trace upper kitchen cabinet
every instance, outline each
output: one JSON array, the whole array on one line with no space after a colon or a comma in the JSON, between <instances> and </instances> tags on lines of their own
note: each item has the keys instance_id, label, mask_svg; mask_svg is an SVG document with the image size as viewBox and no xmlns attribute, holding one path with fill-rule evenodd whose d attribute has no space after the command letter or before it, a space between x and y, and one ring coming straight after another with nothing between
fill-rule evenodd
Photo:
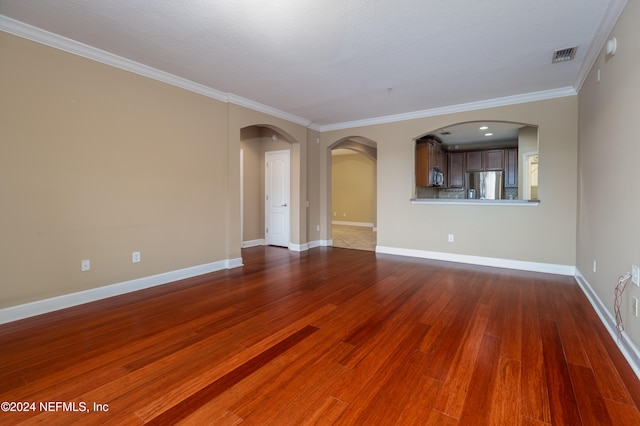
<instances>
[{"instance_id":1,"label":"upper kitchen cabinet","mask_svg":"<svg viewBox=\"0 0 640 426\"><path fill-rule=\"evenodd\" d=\"M505 149L505 165L504 184L505 188L513 188L518 187L518 148Z\"/></svg>"},{"instance_id":2,"label":"upper kitchen cabinet","mask_svg":"<svg viewBox=\"0 0 640 426\"><path fill-rule=\"evenodd\" d=\"M416 183L417 186L429 186L429 172L430 168L429 159L429 147L427 143L417 143L416 146L415 169Z\"/></svg>"},{"instance_id":3,"label":"upper kitchen cabinet","mask_svg":"<svg viewBox=\"0 0 640 426\"><path fill-rule=\"evenodd\" d=\"M470 151L465 153L466 157L466 171L470 172L487 171L495 171L504 169L504 150L500 149L492 149L494 150Z\"/></svg>"},{"instance_id":4,"label":"upper kitchen cabinet","mask_svg":"<svg viewBox=\"0 0 640 426\"><path fill-rule=\"evenodd\" d=\"M466 171L484 171L484 157L481 151L472 151L465 153L466 165Z\"/></svg>"},{"instance_id":5,"label":"upper kitchen cabinet","mask_svg":"<svg viewBox=\"0 0 640 426\"><path fill-rule=\"evenodd\" d=\"M424 138L416 141L415 167L416 185L425 187L432 186L441 187L445 185L444 179L446 168L446 155L442 150L440 142L433 138Z\"/></svg>"},{"instance_id":6,"label":"upper kitchen cabinet","mask_svg":"<svg viewBox=\"0 0 640 426\"><path fill-rule=\"evenodd\" d=\"M447 154L448 164L448 176L447 183L449 188L464 188L464 160L465 154L461 152Z\"/></svg>"},{"instance_id":7,"label":"upper kitchen cabinet","mask_svg":"<svg viewBox=\"0 0 640 426\"><path fill-rule=\"evenodd\" d=\"M492 150L488 150L483 152L485 163L485 171L496 171L504 169L504 150L500 149L496 149Z\"/></svg>"}]
</instances>

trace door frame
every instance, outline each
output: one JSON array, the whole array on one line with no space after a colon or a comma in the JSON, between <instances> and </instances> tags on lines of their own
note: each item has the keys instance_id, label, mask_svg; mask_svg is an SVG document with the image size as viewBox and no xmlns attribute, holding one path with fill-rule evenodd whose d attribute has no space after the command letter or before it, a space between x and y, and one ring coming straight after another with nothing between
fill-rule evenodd
<instances>
[{"instance_id":1,"label":"door frame","mask_svg":"<svg viewBox=\"0 0 640 426\"><path fill-rule=\"evenodd\" d=\"M266 245L274 245L288 248L291 244L291 171L291 150L275 150L273 151L265 151L264 157L265 165L265 173L264 177L265 185L265 194L264 198L265 204L265 241ZM285 156L286 163L283 172L284 184L282 206L283 208L281 212L286 216L282 224L285 241L272 237L274 227L272 221L273 208L270 202L273 201L273 190L270 186L272 182L269 175L272 171L273 167L269 168L270 159Z\"/></svg>"},{"instance_id":2,"label":"door frame","mask_svg":"<svg viewBox=\"0 0 640 426\"><path fill-rule=\"evenodd\" d=\"M531 183L530 172L531 174L530 165L530 161L532 157L538 156L538 151L532 151L523 154L522 157L523 172L522 175L523 176L522 183L522 199L527 200L531 200Z\"/></svg>"}]
</instances>

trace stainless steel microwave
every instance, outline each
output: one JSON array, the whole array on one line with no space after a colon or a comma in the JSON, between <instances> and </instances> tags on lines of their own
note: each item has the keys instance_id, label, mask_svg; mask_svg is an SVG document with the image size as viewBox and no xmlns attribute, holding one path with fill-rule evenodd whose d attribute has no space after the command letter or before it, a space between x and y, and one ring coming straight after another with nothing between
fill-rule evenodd
<instances>
[{"instance_id":1,"label":"stainless steel microwave","mask_svg":"<svg viewBox=\"0 0 640 426\"><path fill-rule=\"evenodd\" d=\"M444 175L441 169L434 167L432 170L431 174L431 178L432 186L443 186L444 184Z\"/></svg>"}]
</instances>

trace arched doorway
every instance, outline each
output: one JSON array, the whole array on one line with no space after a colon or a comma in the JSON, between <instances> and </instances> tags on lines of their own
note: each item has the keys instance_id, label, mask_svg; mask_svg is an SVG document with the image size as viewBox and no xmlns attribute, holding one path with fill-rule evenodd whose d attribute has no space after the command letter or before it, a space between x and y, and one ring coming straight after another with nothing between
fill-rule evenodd
<instances>
[{"instance_id":1,"label":"arched doorway","mask_svg":"<svg viewBox=\"0 0 640 426\"><path fill-rule=\"evenodd\" d=\"M375 142L367 138L354 136L338 141L330 147L331 157L331 182L330 186L331 238L332 246L336 247L371 251L375 251L377 230L377 146Z\"/></svg>"},{"instance_id":2,"label":"arched doorway","mask_svg":"<svg viewBox=\"0 0 640 426\"><path fill-rule=\"evenodd\" d=\"M240 224L242 248L270 244L289 248L291 232L291 188L289 184L291 179L290 156L294 141L291 136L277 127L266 125L254 125L241 128L240 143L240 162L241 178L240 187L241 217ZM275 200L278 205L277 212L272 204Z\"/></svg>"}]
</instances>

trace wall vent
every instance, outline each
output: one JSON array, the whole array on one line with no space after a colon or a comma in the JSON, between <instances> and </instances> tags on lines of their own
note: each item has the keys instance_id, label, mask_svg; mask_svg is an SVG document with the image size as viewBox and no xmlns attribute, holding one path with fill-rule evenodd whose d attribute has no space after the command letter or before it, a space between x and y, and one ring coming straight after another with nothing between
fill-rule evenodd
<instances>
[{"instance_id":1,"label":"wall vent","mask_svg":"<svg viewBox=\"0 0 640 426\"><path fill-rule=\"evenodd\" d=\"M571 47L557 50L553 52L552 63L558 63L573 60L577 49L577 46Z\"/></svg>"}]
</instances>

